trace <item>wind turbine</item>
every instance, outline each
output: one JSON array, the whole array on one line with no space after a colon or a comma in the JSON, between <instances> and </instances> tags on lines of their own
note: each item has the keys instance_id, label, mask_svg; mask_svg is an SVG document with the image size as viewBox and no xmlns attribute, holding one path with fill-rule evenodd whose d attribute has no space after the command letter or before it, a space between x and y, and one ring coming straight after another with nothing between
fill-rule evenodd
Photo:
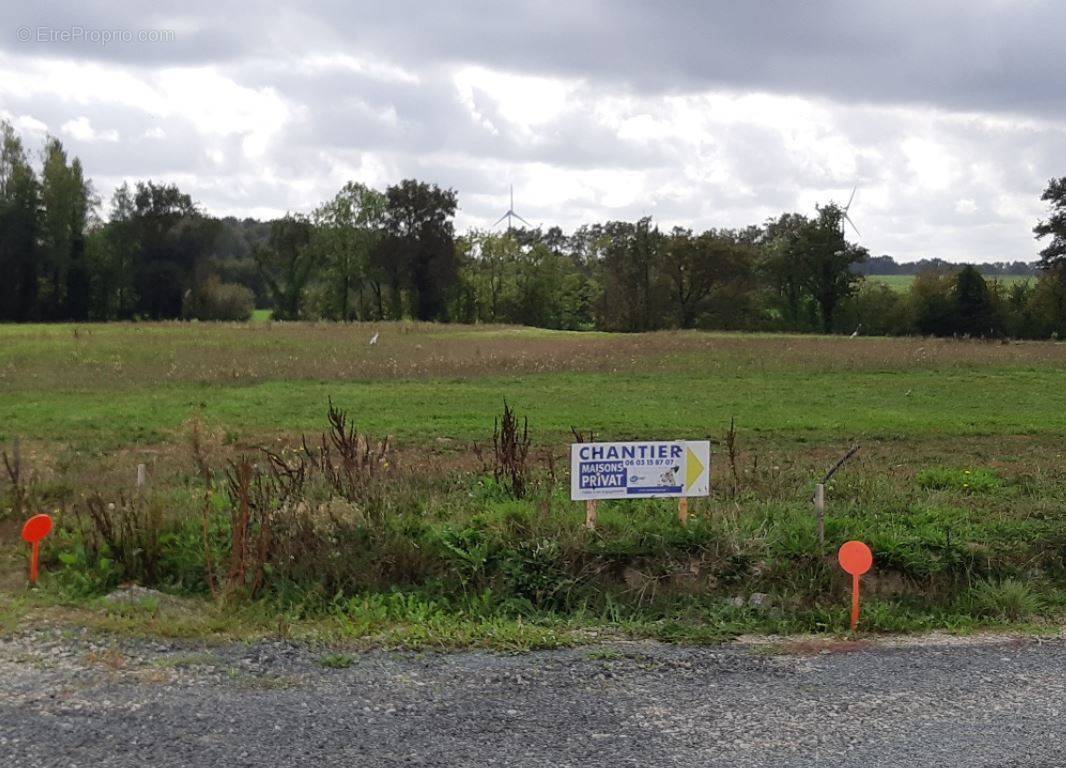
<instances>
[{"instance_id":1,"label":"wind turbine","mask_svg":"<svg viewBox=\"0 0 1066 768\"><path fill-rule=\"evenodd\" d=\"M847 203L841 210L842 217L842 221L846 221L851 227L857 236L861 237L861 234L851 219L848 213L855 196L857 190L857 186L855 186ZM844 227L842 222L841 227L843 232Z\"/></svg>"},{"instance_id":2,"label":"wind turbine","mask_svg":"<svg viewBox=\"0 0 1066 768\"><path fill-rule=\"evenodd\" d=\"M507 211L497 220L492 224L493 229L506 218L508 222L507 227L508 232L512 229L512 219L517 219L531 229L533 229L532 225L514 211L513 184L510 187L510 205Z\"/></svg>"}]
</instances>

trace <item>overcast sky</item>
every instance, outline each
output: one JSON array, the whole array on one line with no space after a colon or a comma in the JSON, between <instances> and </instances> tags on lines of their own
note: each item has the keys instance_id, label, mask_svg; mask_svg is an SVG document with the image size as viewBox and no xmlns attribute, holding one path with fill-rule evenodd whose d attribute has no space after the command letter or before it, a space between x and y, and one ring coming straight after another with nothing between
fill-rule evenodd
<instances>
[{"instance_id":1,"label":"overcast sky","mask_svg":"<svg viewBox=\"0 0 1066 768\"><path fill-rule=\"evenodd\" d=\"M1066 174L1066 56L1061 55L1066 3L1043 0L753 2L592 2L359 2L259 3L229 1L0 3L0 111L35 149L50 132L80 157L104 200L124 178L174 181L211 213L267 217L293 210L308 212L351 179L382 188L406 176L456 188L460 194L459 228L488 225L507 209L508 184L514 183L516 211L535 224L571 229L582 223L651 215L664 226L716 227L754 224L787 209L813 214L815 203L843 199L858 185L852 216L869 251L906 260L937 256L956 261L1033 260L1038 249L1030 230L1045 209L1038 198L1050 177Z\"/></svg>"}]
</instances>

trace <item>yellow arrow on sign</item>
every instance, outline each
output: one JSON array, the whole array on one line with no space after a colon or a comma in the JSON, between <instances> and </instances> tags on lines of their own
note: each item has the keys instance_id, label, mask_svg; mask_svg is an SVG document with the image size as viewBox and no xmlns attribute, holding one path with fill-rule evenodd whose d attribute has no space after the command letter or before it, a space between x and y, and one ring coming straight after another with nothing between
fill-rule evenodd
<instances>
[{"instance_id":1,"label":"yellow arrow on sign","mask_svg":"<svg viewBox=\"0 0 1066 768\"><path fill-rule=\"evenodd\" d=\"M700 479L704 470L704 467L698 456L689 448L687 448L686 465L686 490L691 490L692 486Z\"/></svg>"}]
</instances>

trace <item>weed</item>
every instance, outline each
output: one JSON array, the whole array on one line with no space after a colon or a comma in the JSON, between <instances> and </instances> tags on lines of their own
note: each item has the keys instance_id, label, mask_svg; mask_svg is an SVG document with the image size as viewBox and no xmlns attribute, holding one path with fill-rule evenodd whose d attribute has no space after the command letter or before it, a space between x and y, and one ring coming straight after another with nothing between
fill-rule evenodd
<instances>
[{"instance_id":1,"label":"weed","mask_svg":"<svg viewBox=\"0 0 1066 768\"><path fill-rule=\"evenodd\" d=\"M330 653L319 658L317 663L324 668L335 669L346 669L354 665L355 659L349 655L341 653Z\"/></svg>"},{"instance_id":2,"label":"weed","mask_svg":"<svg viewBox=\"0 0 1066 768\"><path fill-rule=\"evenodd\" d=\"M993 472L981 469L930 468L920 471L916 478L916 483L920 488L933 490L952 490L974 495L991 493L1001 488L1003 484L1001 479Z\"/></svg>"},{"instance_id":3,"label":"weed","mask_svg":"<svg viewBox=\"0 0 1066 768\"><path fill-rule=\"evenodd\" d=\"M616 649L606 648L601 648L588 651L585 655L586 660L593 661L617 661L626 658L624 654Z\"/></svg>"},{"instance_id":4,"label":"weed","mask_svg":"<svg viewBox=\"0 0 1066 768\"><path fill-rule=\"evenodd\" d=\"M1008 578L998 582L984 579L977 582L970 591L969 597L973 611L976 615L1000 620L1017 622L1032 617L1040 612L1043 602L1028 584L1016 579Z\"/></svg>"},{"instance_id":5,"label":"weed","mask_svg":"<svg viewBox=\"0 0 1066 768\"><path fill-rule=\"evenodd\" d=\"M305 454L313 466L323 474L336 495L352 502L366 501L370 496L373 482L380 471L388 468L389 441L387 437L374 446L368 436L358 432L354 425L349 425L347 412L335 407L330 399L328 405L327 416L330 426L328 433L322 435L316 448L309 447L305 439L303 443Z\"/></svg>"},{"instance_id":6,"label":"weed","mask_svg":"<svg viewBox=\"0 0 1066 768\"><path fill-rule=\"evenodd\" d=\"M528 427L528 418L524 418L520 430L517 415L505 400L502 415L494 421L493 443L494 453L493 475L496 482L507 488L512 498L521 499L526 495L529 471L527 463L531 442Z\"/></svg>"}]
</instances>

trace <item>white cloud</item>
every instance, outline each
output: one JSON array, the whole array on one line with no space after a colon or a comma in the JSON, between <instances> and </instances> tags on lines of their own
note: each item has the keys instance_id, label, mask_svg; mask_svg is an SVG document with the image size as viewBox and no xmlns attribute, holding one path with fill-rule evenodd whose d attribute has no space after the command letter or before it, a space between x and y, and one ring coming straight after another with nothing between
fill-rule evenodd
<instances>
[{"instance_id":1,"label":"white cloud","mask_svg":"<svg viewBox=\"0 0 1066 768\"><path fill-rule=\"evenodd\" d=\"M13 120L14 126L21 131L33 134L43 134L47 132L48 128L45 123L29 115L20 115Z\"/></svg>"},{"instance_id":2,"label":"white cloud","mask_svg":"<svg viewBox=\"0 0 1066 768\"><path fill-rule=\"evenodd\" d=\"M65 134L79 141L86 142L102 141L117 142L120 138L118 131L114 129L108 129L100 132L94 129L88 117L80 116L64 123L60 129L61 133Z\"/></svg>"}]
</instances>

